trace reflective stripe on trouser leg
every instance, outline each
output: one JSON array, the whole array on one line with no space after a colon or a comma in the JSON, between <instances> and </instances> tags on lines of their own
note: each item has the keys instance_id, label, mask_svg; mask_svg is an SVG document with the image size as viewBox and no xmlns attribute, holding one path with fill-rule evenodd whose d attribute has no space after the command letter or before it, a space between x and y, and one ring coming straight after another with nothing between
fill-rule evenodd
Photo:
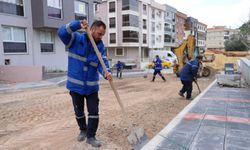
<instances>
[{"instance_id":1,"label":"reflective stripe on trouser leg","mask_svg":"<svg viewBox=\"0 0 250 150\"><path fill-rule=\"evenodd\" d=\"M87 96L86 97L88 113L88 121L87 132L87 136L88 138L93 137L96 135L97 127L98 129L99 119L99 103L98 92L96 92L91 94Z\"/></svg>"},{"instance_id":2,"label":"reflective stripe on trouser leg","mask_svg":"<svg viewBox=\"0 0 250 150\"><path fill-rule=\"evenodd\" d=\"M70 91L70 94L72 98L72 101L73 105L76 118L76 120L80 130L86 130L87 128L86 122L86 118L84 114L84 96L72 91Z\"/></svg>"}]
</instances>

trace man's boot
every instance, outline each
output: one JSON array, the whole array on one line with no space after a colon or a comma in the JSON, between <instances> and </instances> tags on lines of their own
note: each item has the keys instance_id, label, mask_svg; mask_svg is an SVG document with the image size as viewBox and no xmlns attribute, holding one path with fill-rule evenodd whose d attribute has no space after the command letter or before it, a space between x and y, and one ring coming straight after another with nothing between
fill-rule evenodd
<instances>
[{"instance_id":1,"label":"man's boot","mask_svg":"<svg viewBox=\"0 0 250 150\"><path fill-rule=\"evenodd\" d=\"M165 76L164 78L162 75L162 79L164 80L165 83L166 81Z\"/></svg>"},{"instance_id":2,"label":"man's boot","mask_svg":"<svg viewBox=\"0 0 250 150\"><path fill-rule=\"evenodd\" d=\"M154 82L155 78L155 76L152 77L154 78L150 81L153 82Z\"/></svg>"},{"instance_id":3,"label":"man's boot","mask_svg":"<svg viewBox=\"0 0 250 150\"><path fill-rule=\"evenodd\" d=\"M81 130L77 138L78 141L81 142L79 141L84 141L86 137L87 133L85 130Z\"/></svg>"},{"instance_id":4,"label":"man's boot","mask_svg":"<svg viewBox=\"0 0 250 150\"><path fill-rule=\"evenodd\" d=\"M93 146L94 147L100 147L101 146L101 142L94 137L90 137L92 138L87 138L87 143Z\"/></svg>"}]
</instances>

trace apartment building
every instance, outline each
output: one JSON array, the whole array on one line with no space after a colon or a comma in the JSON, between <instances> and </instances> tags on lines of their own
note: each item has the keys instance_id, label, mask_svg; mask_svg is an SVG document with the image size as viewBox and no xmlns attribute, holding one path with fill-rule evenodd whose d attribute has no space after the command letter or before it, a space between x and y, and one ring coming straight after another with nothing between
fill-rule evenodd
<instances>
[{"instance_id":1,"label":"apartment building","mask_svg":"<svg viewBox=\"0 0 250 150\"><path fill-rule=\"evenodd\" d=\"M177 9L165 4L164 22L164 49L167 50L171 50L171 48L176 47L176 20L177 22L176 17Z\"/></svg>"},{"instance_id":2,"label":"apartment building","mask_svg":"<svg viewBox=\"0 0 250 150\"><path fill-rule=\"evenodd\" d=\"M176 16L176 38L175 42L176 40L176 44L175 46L177 47L181 45L183 43L185 35L185 24L187 17L187 15L179 11L177 11Z\"/></svg>"},{"instance_id":3,"label":"apartment building","mask_svg":"<svg viewBox=\"0 0 250 150\"><path fill-rule=\"evenodd\" d=\"M207 25L203 23L199 22L197 24L197 43L196 43L199 49L199 53L204 53L206 48L206 39L207 29Z\"/></svg>"},{"instance_id":4,"label":"apartment building","mask_svg":"<svg viewBox=\"0 0 250 150\"><path fill-rule=\"evenodd\" d=\"M94 3L101 2L96 0L0 0L0 49L0 65L21 66L44 66L46 70L58 70L67 71L67 59L68 55L64 45L57 36L57 29L62 25L76 19L88 19L90 23L93 21L94 15L93 9Z\"/></svg>"},{"instance_id":5,"label":"apartment building","mask_svg":"<svg viewBox=\"0 0 250 150\"><path fill-rule=\"evenodd\" d=\"M224 52L225 48L224 42L229 39L231 35L236 34L238 34L238 30L236 29L231 29L227 28L224 26L215 26L211 28L208 28L207 31L207 38L206 43L207 49L212 49L223 50Z\"/></svg>"},{"instance_id":6,"label":"apartment building","mask_svg":"<svg viewBox=\"0 0 250 150\"><path fill-rule=\"evenodd\" d=\"M198 55L199 53L199 51L197 47L197 32L198 34L197 29L198 19L191 17L187 17L185 24L185 38L186 40L189 35L193 35L194 36L196 41L195 42L195 46L194 55Z\"/></svg>"},{"instance_id":7,"label":"apartment building","mask_svg":"<svg viewBox=\"0 0 250 150\"><path fill-rule=\"evenodd\" d=\"M165 7L162 5L152 0L103 0L101 4L97 7L96 14L97 19L101 19L107 24L109 25L106 31L106 35L104 37L105 47L107 45L108 55L112 60L112 64L114 64L119 60L124 62L132 68L144 68L149 61L150 55L150 50L159 49L164 49L164 15Z\"/></svg>"},{"instance_id":8,"label":"apartment building","mask_svg":"<svg viewBox=\"0 0 250 150\"><path fill-rule=\"evenodd\" d=\"M157 3L156 2L152 0L149 7L150 11L150 16L149 20L150 24L149 23L150 28L149 33L150 34L149 41L150 39L149 45L149 49L152 50L163 50L164 48L164 22L165 6L161 4Z\"/></svg>"}]
</instances>

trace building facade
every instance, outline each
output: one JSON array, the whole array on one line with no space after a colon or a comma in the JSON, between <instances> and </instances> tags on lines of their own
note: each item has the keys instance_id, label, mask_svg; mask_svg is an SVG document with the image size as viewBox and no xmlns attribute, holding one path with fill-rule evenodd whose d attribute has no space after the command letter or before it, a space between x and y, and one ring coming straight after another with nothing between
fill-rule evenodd
<instances>
[{"instance_id":1,"label":"building facade","mask_svg":"<svg viewBox=\"0 0 250 150\"><path fill-rule=\"evenodd\" d=\"M231 29L224 27L226 26L215 26L211 28L208 28L207 31L207 36L206 43L207 49L215 49L224 51L225 49L225 47L224 42L229 39L231 35L239 33L237 32L239 31L235 29Z\"/></svg>"},{"instance_id":2,"label":"building facade","mask_svg":"<svg viewBox=\"0 0 250 150\"><path fill-rule=\"evenodd\" d=\"M105 23L110 25L107 29L106 34L104 38L105 44L108 50L108 55L112 60L112 64L114 64L119 60L124 62L134 68L145 68L146 64L150 61L150 51L155 50L164 50L164 19L166 7L152 0L103 0L101 4L97 7L100 8L96 12L97 19L102 19Z\"/></svg>"},{"instance_id":3,"label":"building facade","mask_svg":"<svg viewBox=\"0 0 250 150\"><path fill-rule=\"evenodd\" d=\"M0 0L0 32L1 30L0 39L0 65L23 66L44 66L47 71L58 70L67 71L67 59L68 55L64 45L57 36L57 30L61 25L66 24L73 20L87 18L91 24L94 17L94 3L100 2L100 1L93 0L20 0L16 1L10 0Z\"/></svg>"},{"instance_id":4,"label":"building facade","mask_svg":"<svg viewBox=\"0 0 250 150\"><path fill-rule=\"evenodd\" d=\"M175 39L176 43L176 47L180 46L183 43L185 35L185 24L187 17L187 15L179 11L177 11L176 16L176 41Z\"/></svg>"},{"instance_id":5,"label":"building facade","mask_svg":"<svg viewBox=\"0 0 250 150\"><path fill-rule=\"evenodd\" d=\"M206 43L207 29L207 25L203 23L199 22L197 24L197 43L196 43L199 49L199 53L204 53L206 48Z\"/></svg>"},{"instance_id":6,"label":"building facade","mask_svg":"<svg viewBox=\"0 0 250 150\"><path fill-rule=\"evenodd\" d=\"M177 9L172 7L168 5L165 5L164 22L164 49L167 50L171 50L171 48L176 47L176 20L177 22L176 17Z\"/></svg>"}]
</instances>

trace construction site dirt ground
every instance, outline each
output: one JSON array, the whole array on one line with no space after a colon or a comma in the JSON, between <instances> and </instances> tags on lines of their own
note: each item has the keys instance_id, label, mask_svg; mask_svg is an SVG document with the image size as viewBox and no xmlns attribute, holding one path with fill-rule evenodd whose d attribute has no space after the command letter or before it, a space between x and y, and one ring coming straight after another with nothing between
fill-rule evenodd
<instances>
[{"instance_id":1,"label":"construction site dirt ground","mask_svg":"<svg viewBox=\"0 0 250 150\"><path fill-rule=\"evenodd\" d=\"M51 150L89 150L96 149L83 142L78 142L76 138L79 132L75 119L71 99L65 87L51 87L40 89L31 89L23 91L11 93L4 93L0 94L0 149L6 150L19 149L32 150L36 149ZM152 75L146 78L140 77L129 77L122 79L118 79L114 78L114 83L123 102L129 118L135 127L140 127L144 128L147 135L151 139L167 125L190 101L186 100L178 95L178 92L182 86L178 78L173 74L164 76L168 80L164 83L158 75L155 82L150 82ZM109 150L115 149L120 150L127 150L131 148L126 138L130 132L130 125L124 121L119 105L107 81L101 79L100 84L100 90L99 94L100 100L100 119L99 126L96 137L102 141L102 147L98 149ZM207 78L199 78L198 82L202 91L214 80L214 76ZM193 97L198 96L198 90L195 84L193 84Z\"/></svg>"}]
</instances>

